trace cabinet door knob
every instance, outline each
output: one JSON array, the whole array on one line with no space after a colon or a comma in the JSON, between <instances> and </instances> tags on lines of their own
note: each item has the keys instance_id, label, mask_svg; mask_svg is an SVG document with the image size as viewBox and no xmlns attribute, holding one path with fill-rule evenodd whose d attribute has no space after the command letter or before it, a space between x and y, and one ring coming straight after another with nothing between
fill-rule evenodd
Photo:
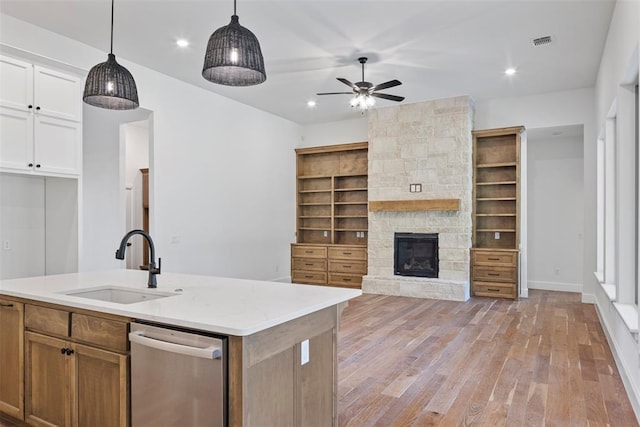
<instances>
[{"instance_id":1,"label":"cabinet door knob","mask_svg":"<svg viewBox=\"0 0 640 427\"><path fill-rule=\"evenodd\" d=\"M66 355L70 355L74 353L74 350L69 348L67 348L66 351Z\"/></svg>"},{"instance_id":2,"label":"cabinet door knob","mask_svg":"<svg viewBox=\"0 0 640 427\"><path fill-rule=\"evenodd\" d=\"M39 111L41 109L40 106L37 106L36 109L37 110Z\"/></svg>"},{"instance_id":3,"label":"cabinet door knob","mask_svg":"<svg viewBox=\"0 0 640 427\"><path fill-rule=\"evenodd\" d=\"M40 164L36 164L36 168L40 168L42 166Z\"/></svg>"},{"instance_id":4,"label":"cabinet door knob","mask_svg":"<svg viewBox=\"0 0 640 427\"><path fill-rule=\"evenodd\" d=\"M33 107L33 105L29 104L28 107L28 109L32 109Z\"/></svg>"},{"instance_id":5,"label":"cabinet door knob","mask_svg":"<svg viewBox=\"0 0 640 427\"><path fill-rule=\"evenodd\" d=\"M61 348L61 354L65 354L67 350L67 348Z\"/></svg>"},{"instance_id":6,"label":"cabinet door knob","mask_svg":"<svg viewBox=\"0 0 640 427\"><path fill-rule=\"evenodd\" d=\"M35 165L33 163L29 163L28 166L28 167L32 167Z\"/></svg>"}]
</instances>

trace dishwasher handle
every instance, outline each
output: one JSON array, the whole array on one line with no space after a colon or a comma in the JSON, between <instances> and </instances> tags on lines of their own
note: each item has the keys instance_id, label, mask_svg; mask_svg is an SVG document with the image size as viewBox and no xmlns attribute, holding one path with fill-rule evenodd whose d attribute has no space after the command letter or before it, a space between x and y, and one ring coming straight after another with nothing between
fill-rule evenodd
<instances>
[{"instance_id":1,"label":"dishwasher handle","mask_svg":"<svg viewBox=\"0 0 640 427\"><path fill-rule=\"evenodd\" d=\"M144 331L129 332L129 340L133 343L169 352L195 357L207 359L221 359L222 355L222 351L219 347L211 346L204 348L194 347L186 345L178 344L166 341L156 338L149 337L145 335Z\"/></svg>"}]
</instances>

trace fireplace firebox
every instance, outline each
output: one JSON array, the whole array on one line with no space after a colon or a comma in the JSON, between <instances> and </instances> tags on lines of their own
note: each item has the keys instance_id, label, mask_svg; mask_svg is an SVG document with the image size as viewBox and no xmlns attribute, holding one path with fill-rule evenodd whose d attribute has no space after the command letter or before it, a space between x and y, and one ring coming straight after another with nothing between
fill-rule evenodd
<instances>
[{"instance_id":1,"label":"fireplace firebox","mask_svg":"<svg viewBox=\"0 0 640 427\"><path fill-rule=\"evenodd\" d=\"M394 275L425 277L432 278L438 278L439 265L438 254L438 233L394 233Z\"/></svg>"}]
</instances>

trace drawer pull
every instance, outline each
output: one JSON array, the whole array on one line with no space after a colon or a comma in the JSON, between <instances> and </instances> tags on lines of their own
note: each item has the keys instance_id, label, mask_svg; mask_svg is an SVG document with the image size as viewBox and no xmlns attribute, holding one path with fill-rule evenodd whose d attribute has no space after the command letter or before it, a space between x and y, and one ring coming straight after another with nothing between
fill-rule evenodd
<instances>
[{"instance_id":1,"label":"drawer pull","mask_svg":"<svg viewBox=\"0 0 640 427\"><path fill-rule=\"evenodd\" d=\"M346 268L351 268L351 265L344 265L341 267Z\"/></svg>"},{"instance_id":2,"label":"drawer pull","mask_svg":"<svg viewBox=\"0 0 640 427\"><path fill-rule=\"evenodd\" d=\"M305 253L307 254L311 254L314 252L310 250L305 250Z\"/></svg>"},{"instance_id":3,"label":"drawer pull","mask_svg":"<svg viewBox=\"0 0 640 427\"><path fill-rule=\"evenodd\" d=\"M343 278L343 281L348 282L349 282L353 279L349 278Z\"/></svg>"},{"instance_id":4,"label":"drawer pull","mask_svg":"<svg viewBox=\"0 0 640 427\"><path fill-rule=\"evenodd\" d=\"M500 276L500 274L498 273L487 273L488 276Z\"/></svg>"},{"instance_id":5,"label":"drawer pull","mask_svg":"<svg viewBox=\"0 0 640 427\"><path fill-rule=\"evenodd\" d=\"M500 292L500 289L492 288L487 288L488 291L496 292Z\"/></svg>"},{"instance_id":6,"label":"drawer pull","mask_svg":"<svg viewBox=\"0 0 640 427\"><path fill-rule=\"evenodd\" d=\"M305 263L305 266L313 266L313 264L311 263Z\"/></svg>"},{"instance_id":7,"label":"drawer pull","mask_svg":"<svg viewBox=\"0 0 640 427\"><path fill-rule=\"evenodd\" d=\"M4 304L0 303L0 307L4 307L9 308L14 307L14 304L10 303L8 304Z\"/></svg>"},{"instance_id":8,"label":"drawer pull","mask_svg":"<svg viewBox=\"0 0 640 427\"><path fill-rule=\"evenodd\" d=\"M352 255L352 253L350 252L343 252L343 255Z\"/></svg>"},{"instance_id":9,"label":"drawer pull","mask_svg":"<svg viewBox=\"0 0 640 427\"><path fill-rule=\"evenodd\" d=\"M303 277L308 278L313 278L313 275L306 275Z\"/></svg>"},{"instance_id":10,"label":"drawer pull","mask_svg":"<svg viewBox=\"0 0 640 427\"><path fill-rule=\"evenodd\" d=\"M495 258L489 257L488 260L493 261L500 261L500 258Z\"/></svg>"}]
</instances>

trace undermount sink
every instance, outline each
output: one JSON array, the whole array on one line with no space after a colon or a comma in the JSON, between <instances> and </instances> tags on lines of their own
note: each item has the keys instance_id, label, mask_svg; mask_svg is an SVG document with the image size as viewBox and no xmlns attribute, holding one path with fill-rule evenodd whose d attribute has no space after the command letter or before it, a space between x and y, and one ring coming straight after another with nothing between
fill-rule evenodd
<instances>
[{"instance_id":1,"label":"undermount sink","mask_svg":"<svg viewBox=\"0 0 640 427\"><path fill-rule=\"evenodd\" d=\"M154 289L134 289L123 287L106 286L87 289L83 289L63 292L64 294L77 297L121 304L129 304L148 301L177 295L176 293L159 291Z\"/></svg>"}]
</instances>

